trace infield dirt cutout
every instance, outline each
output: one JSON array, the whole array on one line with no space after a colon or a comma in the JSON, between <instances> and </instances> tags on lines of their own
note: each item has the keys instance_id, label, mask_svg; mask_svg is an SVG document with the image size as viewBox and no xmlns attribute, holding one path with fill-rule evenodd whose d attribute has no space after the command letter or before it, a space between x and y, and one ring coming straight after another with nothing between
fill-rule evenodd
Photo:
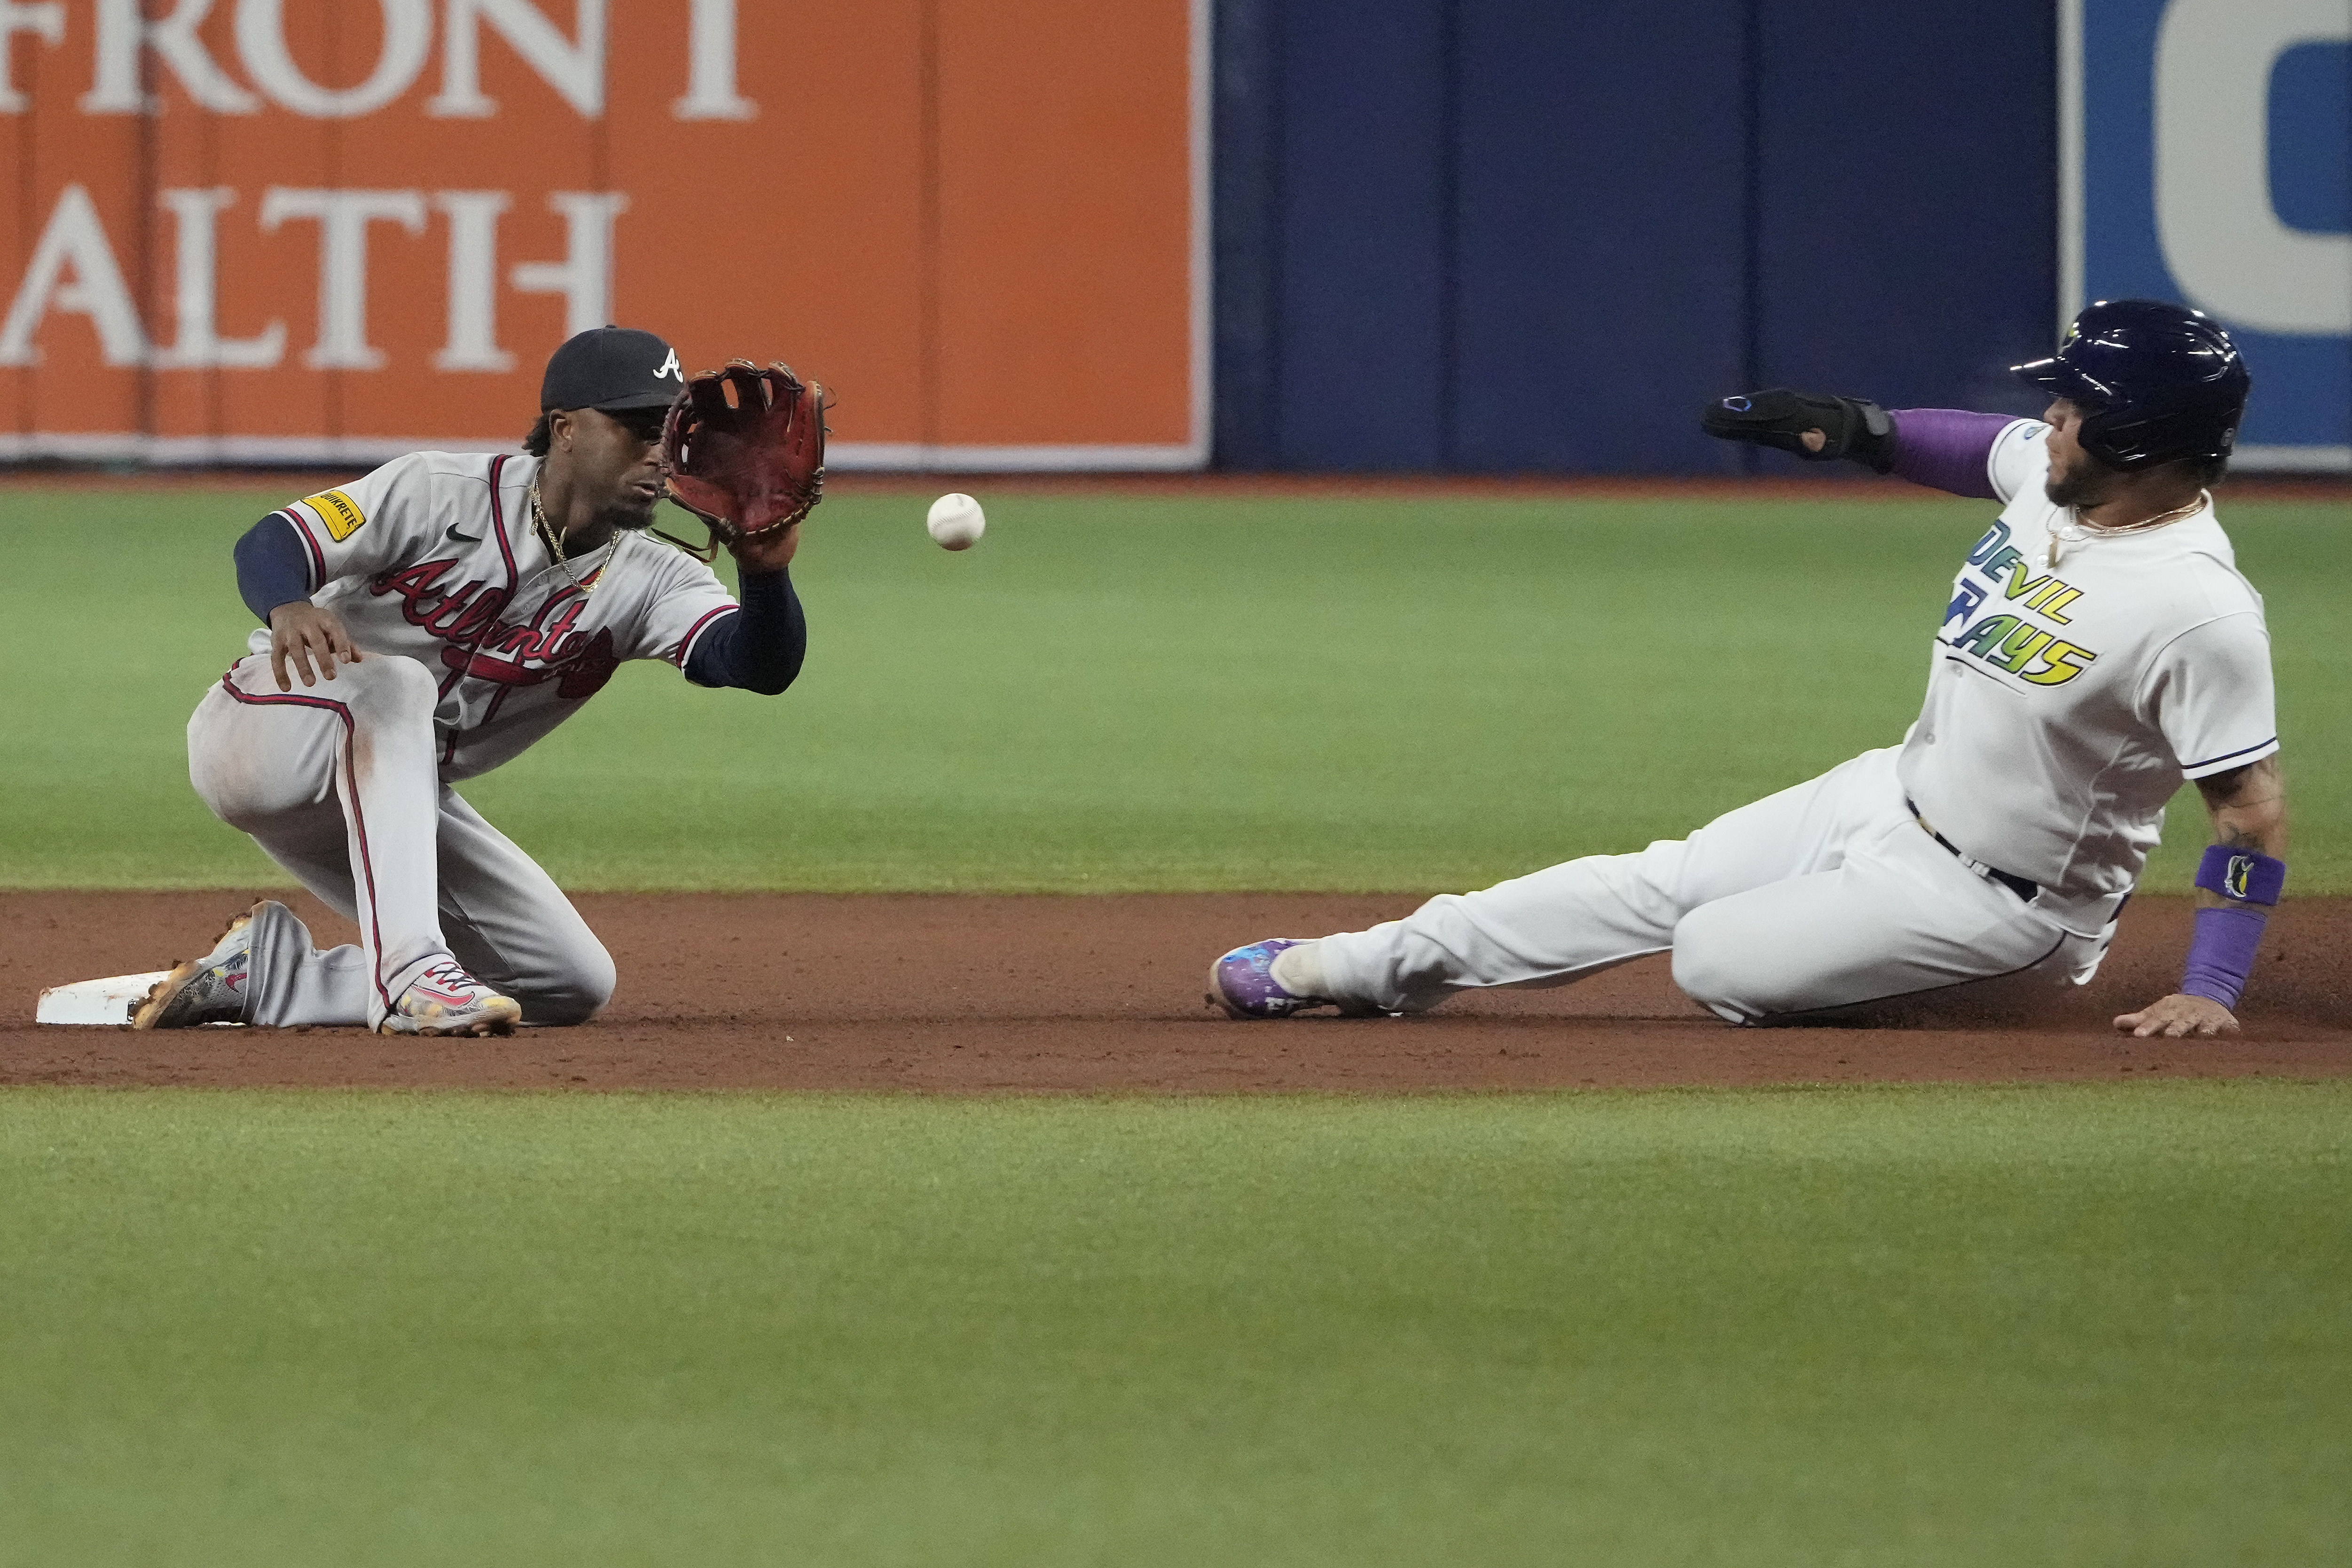
<instances>
[{"instance_id":1,"label":"infield dirt cutout","mask_svg":"<svg viewBox=\"0 0 2352 1568\"><path fill-rule=\"evenodd\" d=\"M2238 1036L2210 1040L2133 1040L2110 1032L2108 1019L2172 989L2190 919L2186 899L2137 900L2101 974L2091 986L2039 992L2032 1006L1948 997L1901 1018L1830 1027L1737 1029L1699 1011L1673 987L1664 958L1645 959L1568 988L1465 994L1419 1018L1232 1023L1203 1005L1204 972L1216 953L1251 938L1354 929L1412 909L1413 895L583 895L577 902L617 958L621 987L609 1010L592 1025L488 1040L383 1039L356 1029L134 1031L33 1024L38 989L67 981L161 967L202 950L255 893L0 892L10 943L0 953L0 1084L874 1089L934 1092L1511 1089L1566 1087L2082 1079L2129 1075L2316 1077L2352 1074L2352 899L2291 901L2272 922ZM355 931L306 896L280 894L324 941L355 941Z\"/></svg>"}]
</instances>

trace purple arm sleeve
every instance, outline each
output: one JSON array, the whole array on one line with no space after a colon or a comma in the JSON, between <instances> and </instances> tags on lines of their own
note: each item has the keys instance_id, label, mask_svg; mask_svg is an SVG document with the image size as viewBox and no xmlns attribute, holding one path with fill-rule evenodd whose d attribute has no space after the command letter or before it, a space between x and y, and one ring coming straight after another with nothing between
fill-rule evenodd
<instances>
[{"instance_id":1,"label":"purple arm sleeve","mask_svg":"<svg viewBox=\"0 0 2352 1568\"><path fill-rule=\"evenodd\" d=\"M1904 409L1890 412L1896 437L1892 472L1909 481L1968 498L2000 500L1988 476L1988 458L2000 433L2015 420L2013 416L1944 409Z\"/></svg>"},{"instance_id":2,"label":"purple arm sleeve","mask_svg":"<svg viewBox=\"0 0 2352 1568\"><path fill-rule=\"evenodd\" d=\"M2181 993L2211 999L2234 1010L2252 971L2268 917L2260 908L2237 907L2198 910Z\"/></svg>"},{"instance_id":3,"label":"purple arm sleeve","mask_svg":"<svg viewBox=\"0 0 2352 1568\"><path fill-rule=\"evenodd\" d=\"M274 512L259 521L239 540L234 551L241 597L265 626L276 606L310 596L310 564L303 545L292 524Z\"/></svg>"}]
</instances>

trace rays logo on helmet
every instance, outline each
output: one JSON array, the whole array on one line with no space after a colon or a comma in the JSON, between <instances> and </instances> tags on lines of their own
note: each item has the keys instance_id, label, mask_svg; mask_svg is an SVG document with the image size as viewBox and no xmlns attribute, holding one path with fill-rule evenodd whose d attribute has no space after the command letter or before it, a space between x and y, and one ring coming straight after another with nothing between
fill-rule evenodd
<instances>
[{"instance_id":1,"label":"rays logo on helmet","mask_svg":"<svg viewBox=\"0 0 2352 1568\"><path fill-rule=\"evenodd\" d=\"M1744 412L1748 410L1753 406L1751 399L1744 395L1736 395L1723 398L1722 406L1734 411Z\"/></svg>"}]
</instances>

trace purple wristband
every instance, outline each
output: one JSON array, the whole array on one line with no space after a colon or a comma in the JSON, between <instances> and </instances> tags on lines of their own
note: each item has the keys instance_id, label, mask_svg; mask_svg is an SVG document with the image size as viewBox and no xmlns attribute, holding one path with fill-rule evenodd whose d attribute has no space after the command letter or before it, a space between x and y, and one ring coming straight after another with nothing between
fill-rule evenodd
<instances>
[{"instance_id":1,"label":"purple wristband","mask_svg":"<svg viewBox=\"0 0 2352 1568\"><path fill-rule=\"evenodd\" d=\"M1946 409L1903 409L1891 412L1896 440L1891 472L1907 480L1964 497L1998 500L1988 473L1988 460L2000 433L2017 420L2012 416Z\"/></svg>"},{"instance_id":2,"label":"purple wristband","mask_svg":"<svg viewBox=\"0 0 2352 1568\"><path fill-rule=\"evenodd\" d=\"M2193 885L2210 891L2239 904L2275 905L2283 895L2286 871L2283 861L2257 852L2212 844L2204 850Z\"/></svg>"},{"instance_id":3,"label":"purple wristband","mask_svg":"<svg viewBox=\"0 0 2352 1568\"><path fill-rule=\"evenodd\" d=\"M2268 915L2258 908L2199 909L2180 992L2214 1000L2225 1007L2234 1009L2251 974Z\"/></svg>"}]
</instances>

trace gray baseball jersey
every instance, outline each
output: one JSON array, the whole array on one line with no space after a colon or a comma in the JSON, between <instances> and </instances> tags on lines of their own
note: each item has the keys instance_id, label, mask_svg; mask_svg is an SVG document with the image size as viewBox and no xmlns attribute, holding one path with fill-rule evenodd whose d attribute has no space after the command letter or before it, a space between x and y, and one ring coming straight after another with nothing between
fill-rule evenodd
<instances>
[{"instance_id":1,"label":"gray baseball jersey","mask_svg":"<svg viewBox=\"0 0 2352 1568\"><path fill-rule=\"evenodd\" d=\"M440 697L434 715L439 774L446 782L476 776L514 757L579 710L624 660L657 658L684 667L697 639L737 603L706 563L640 533L621 530L608 547L560 564L530 522L528 492L540 463L530 457L419 453L395 459L352 484L292 503L279 511L304 540L313 573L312 602L340 616L363 651L412 658L433 670ZM267 654L271 633L260 627L247 644L252 653Z\"/></svg>"}]
</instances>

